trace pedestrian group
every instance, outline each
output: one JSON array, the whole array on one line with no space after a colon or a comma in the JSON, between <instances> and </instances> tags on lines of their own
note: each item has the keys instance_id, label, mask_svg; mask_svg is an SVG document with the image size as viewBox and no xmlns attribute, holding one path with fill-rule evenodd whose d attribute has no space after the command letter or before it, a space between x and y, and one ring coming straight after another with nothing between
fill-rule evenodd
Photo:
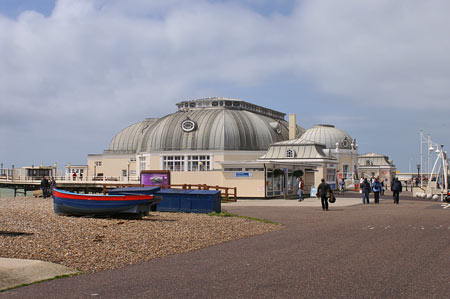
<instances>
[{"instance_id":1,"label":"pedestrian group","mask_svg":"<svg viewBox=\"0 0 450 299\"><path fill-rule=\"evenodd\" d=\"M374 195L374 203L379 205L380 195L384 195L385 189L385 185L384 180L380 182L379 178L372 177L369 182L368 178L361 177L360 182L360 193L362 193L362 204L370 204L370 197L369 195L372 191ZM333 202L335 199L331 187L326 183L324 179L321 179L321 183L317 187L316 197L321 200L322 208L324 211L328 211L328 201ZM393 192L393 196L394 204L399 204L399 197L402 190L402 185L398 178L395 178L391 184L391 191ZM304 190L304 183L301 176L298 181L298 201L300 202L304 200L303 194ZM340 184L339 189L342 193L345 187L345 182L342 178L342 182Z\"/></svg>"}]
</instances>

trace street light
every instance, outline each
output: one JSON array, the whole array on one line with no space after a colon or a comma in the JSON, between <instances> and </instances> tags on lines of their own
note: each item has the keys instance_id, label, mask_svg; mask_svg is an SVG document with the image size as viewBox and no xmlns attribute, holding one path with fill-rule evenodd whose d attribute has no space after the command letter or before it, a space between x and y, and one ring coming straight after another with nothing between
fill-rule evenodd
<instances>
[{"instance_id":1,"label":"street light","mask_svg":"<svg viewBox=\"0 0 450 299\"><path fill-rule=\"evenodd\" d=\"M130 161L128 161L127 166L127 179L129 183L130 171Z\"/></svg>"},{"instance_id":2,"label":"street light","mask_svg":"<svg viewBox=\"0 0 450 299\"><path fill-rule=\"evenodd\" d=\"M57 166L58 166L56 162L55 162L53 166L54 168L54 172L53 177L56 177L57 175Z\"/></svg>"},{"instance_id":3,"label":"street light","mask_svg":"<svg viewBox=\"0 0 450 299\"><path fill-rule=\"evenodd\" d=\"M418 179L421 184L422 187L422 181L420 175L420 169L421 165L419 164L417 164L418 175Z\"/></svg>"}]
</instances>

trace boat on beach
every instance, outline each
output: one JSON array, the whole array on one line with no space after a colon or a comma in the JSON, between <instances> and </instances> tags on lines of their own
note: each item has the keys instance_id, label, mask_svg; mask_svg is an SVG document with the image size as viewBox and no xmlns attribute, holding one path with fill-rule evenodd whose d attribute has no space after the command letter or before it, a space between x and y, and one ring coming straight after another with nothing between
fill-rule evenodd
<instances>
[{"instance_id":1,"label":"boat on beach","mask_svg":"<svg viewBox=\"0 0 450 299\"><path fill-rule=\"evenodd\" d=\"M161 201L161 198L157 196L146 194L105 195L87 194L80 194L54 189L53 190L52 194L53 198L53 205L55 213L60 214L64 214L80 216L107 216L121 214L129 214L140 217L148 215L151 207Z\"/></svg>"}]
</instances>

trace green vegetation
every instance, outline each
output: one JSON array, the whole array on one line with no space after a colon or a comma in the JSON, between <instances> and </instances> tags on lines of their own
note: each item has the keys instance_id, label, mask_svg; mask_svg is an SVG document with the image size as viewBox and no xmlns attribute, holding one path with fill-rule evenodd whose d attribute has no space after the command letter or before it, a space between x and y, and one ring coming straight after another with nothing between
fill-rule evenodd
<instances>
[{"instance_id":1,"label":"green vegetation","mask_svg":"<svg viewBox=\"0 0 450 299\"><path fill-rule=\"evenodd\" d=\"M247 216L243 216L227 212L223 212L217 213L218 212L214 212L207 214L210 216L229 217L233 217L242 218L250 220L262 222L271 224L280 225L280 224L269 220L252 217Z\"/></svg>"},{"instance_id":2,"label":"green vegetation","mask_svg":"<svg viewBox=\"0 0 450 299\"><path fill-rule=\"evenodd\" d=\"M22 287L40 283L42 282L49 281L57 279L70 277L79 275L84 273L82 273L81 270L79 273L69 274L55 276L55 277L38 281L37 281L30 283L26 283L22 284L12 287L6 289L0 290L0 293L10 290Z\"/></svg>"}]
</instances>

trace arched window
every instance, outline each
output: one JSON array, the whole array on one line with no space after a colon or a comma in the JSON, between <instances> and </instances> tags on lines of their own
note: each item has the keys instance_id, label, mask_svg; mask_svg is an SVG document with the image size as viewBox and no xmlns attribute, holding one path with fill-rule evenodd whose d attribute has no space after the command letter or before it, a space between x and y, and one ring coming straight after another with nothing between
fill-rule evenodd
<instances>
[{"instance_id":1,"label":"arched window","mask_svg":"<svg viewBox=\"0 0 450 299\"><path fill-rule=\"evenodd\" d=\"M294 158L296 153L295 152L293 149L287 149L286 152L286 157L289 158Z\"/></svg>"}]
</instances>

